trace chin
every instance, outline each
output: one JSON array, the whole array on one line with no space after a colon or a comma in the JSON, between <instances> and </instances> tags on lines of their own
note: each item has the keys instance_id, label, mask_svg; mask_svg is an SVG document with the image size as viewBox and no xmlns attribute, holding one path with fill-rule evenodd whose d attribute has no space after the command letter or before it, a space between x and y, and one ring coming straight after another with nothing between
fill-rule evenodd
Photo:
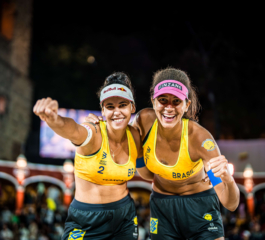
<instances>
[{"instance_id":1,"label":"chin","mask_svg":"<svg viewBox=\"0 0 265 240\"><path fill-rule=\"evenodd\" d=\"M168 129L172 128L176 126L177 122L173 122L169 123L165 122L161 121L163 122L160 121L161 124L163 128Z\"/></svg>"}]
</instances>

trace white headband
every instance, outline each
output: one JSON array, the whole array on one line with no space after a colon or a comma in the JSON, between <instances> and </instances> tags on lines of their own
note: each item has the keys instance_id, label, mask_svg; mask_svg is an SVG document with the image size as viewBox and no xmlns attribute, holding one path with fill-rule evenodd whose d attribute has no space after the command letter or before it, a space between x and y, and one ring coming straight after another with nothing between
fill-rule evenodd
<instances>
[{"instance_id":1,"label":"white headband","mask_svg":"<svg viewBox=\"0 0 265 240\"><path fill-rule=\"evenodd\" d=\"M100 96L100 104L105 100L108 98L113 97L120 97L128 100L134 103L134 100L133 95L130 89L127 87L123 85L119 84L111 84L102 89Z\"/></svg>"}]
</instances>

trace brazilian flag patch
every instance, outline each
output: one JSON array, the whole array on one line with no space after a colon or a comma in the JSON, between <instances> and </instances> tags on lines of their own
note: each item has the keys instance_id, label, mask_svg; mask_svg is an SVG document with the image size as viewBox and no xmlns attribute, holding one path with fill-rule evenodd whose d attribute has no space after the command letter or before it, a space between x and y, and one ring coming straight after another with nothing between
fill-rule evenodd
<instances>
[{"instance_id":1,"label":"brazilian flag patch","mask_svg":"<svg viewBox=\"0 0 265 240\"><path fill-rule=\"evenodd\" d=\"M86 232L87 231L83 231L80 229L75 229L71 232L70 233L68 239L69 240L83 240L84 236Z\"/></svg>"},{"instance_id":2,"label":"brazilian flag patch","mask_svg":"<svg viewBox=\"0 0 265 240\"><path fill-rule=\"evenodd\" d=\"M157 234L158 224L158 219L154 218L150 218L150 232L153 234Z\"/></svg>"}]
</instances>

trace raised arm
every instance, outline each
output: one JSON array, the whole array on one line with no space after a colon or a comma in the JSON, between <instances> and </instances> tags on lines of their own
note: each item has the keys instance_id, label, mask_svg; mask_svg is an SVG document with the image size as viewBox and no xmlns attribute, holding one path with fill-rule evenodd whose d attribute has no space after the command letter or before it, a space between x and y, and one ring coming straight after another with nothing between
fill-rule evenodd
<instances>
[{"instance_id":1,"label":"raised arm","mask_svg":"<svg viewBox=\"0 0 265 240\"><path fill-rule=\"evenodd\" d=\"M76 123L73 119L65 117L58 115L58 102L48 97L37 101L33 109L33 111L36 115L40 117L40 119L46 122L51 129L59 135L63 137L64 138L68 139L73 143L78 146L85 142L88 137L90 137L91 138L93 134L96 130L93 129L93 127L85 127L81 125ZM93 141L93 137L92 139L88 139L92 141ZM91 134L91 136L87 135ZM89 128L90 130L87 129Z\"/></svg>"},{"instance_id":2,"label":"raised arm","mask_svg":"<svg viewBox=\"0 0 265 240\"><path fill-rule=\"evenodd\" d=\"M220 154L220 151L217 145L212 136L208 131L203 128L199 126L194 137L192 137L192 144L193 142L198 155L203 159L205 170L208 172L209 177L214 186L216 192L220 201L224 207L231 211L235 211L238 206L239 202L239 190L235 182L228 169L228 161L224 156ZM215 178L212 180L209 171L211 170ZM214 184L215 180L216 180L216 185ZM221 178L217 180L216 178Z\"/></svg>"}]
</instances>

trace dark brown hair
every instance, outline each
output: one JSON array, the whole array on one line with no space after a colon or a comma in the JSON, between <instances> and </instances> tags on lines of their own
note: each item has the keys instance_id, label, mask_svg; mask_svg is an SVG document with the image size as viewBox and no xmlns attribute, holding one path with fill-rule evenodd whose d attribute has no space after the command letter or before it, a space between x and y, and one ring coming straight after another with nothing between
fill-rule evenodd
<instances>
[{"instance_id":1,"label":"dark brown hair","mask_svg":"<svg viewBox=\"0 0 265 240\"><path fill-rule=\"evenodd\" d=\"M183 71L179 69L168 67L168 68L157 71L153 76L153 80L152 85L150 89L151 97L153 100L154 91L155 87L158 83L163 81L166 80L175 80L180 82L186 86L188 90L188 97L190 101L191 99L191 103L187 112L184 113L183 117L191 120L198 121L198 117L197 115L200 108L201 107L197 97L196 91L194 86L192 85L190 80L187 74ZM187 98L185 102L188 102Z\"/></svg>"},{"instance_id":2,"label":"dark brown hair","mask_svg":"<svg viewBox=\"0 0 265 240\"><path fill-rule=\"evenodd\" d=\"M103 88L109 85L114 84L121 84L127 87L131 90L135 101L134 89L133 88L129 76L122 72L114 72L114 73L108 76L105 80L103 84L103 86L101 86L97 93L97 95L100 99L100 95Z\"/></svg>"}]
</instances>

